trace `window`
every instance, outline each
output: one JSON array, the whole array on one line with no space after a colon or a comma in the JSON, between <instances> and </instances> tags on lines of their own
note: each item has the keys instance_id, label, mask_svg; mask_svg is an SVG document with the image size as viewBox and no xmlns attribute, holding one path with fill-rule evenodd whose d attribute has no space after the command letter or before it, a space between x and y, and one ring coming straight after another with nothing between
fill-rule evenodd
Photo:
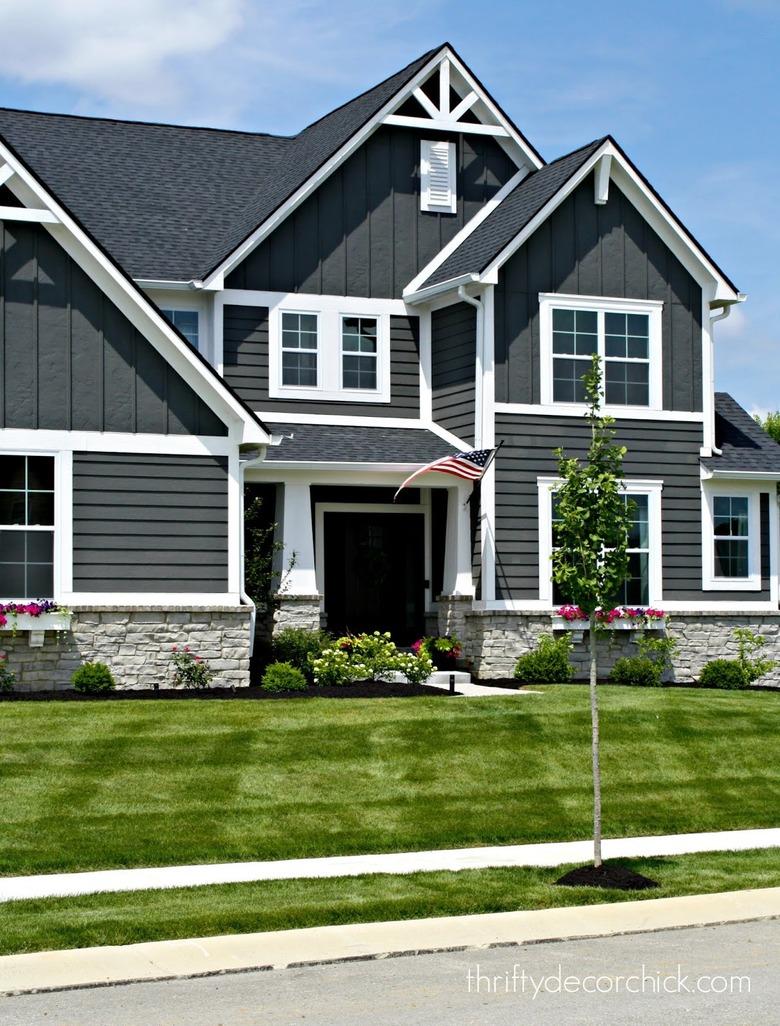
<instances>
[{"instance_id":1,"label":"window","mask_svg":"<svg viewBox=\"0 0 780 1026\"><path fill-rule=\"evenodd\" d=\"M542 374L542 404L583 404L587 401L583 377L590 367L593 354L598 354L603 362L605 406L661 409L660 376L661 303L630 300L598 299L543 294L539 296L543 363L550 368L549 375Z\"/></svg>"},{"instance_id":2,"label":"window","mask_svg":"<svg viewBox=\"0 0 780 1026\"><path fill-rule=\"evenodd\" d=\"M0 595L4 598L49 598L53 596L54 532L54 458L46 456L2 455L0 459Z\"/></svg>"},{"instance_id":3,"label":"window","mask_svg":"<svg viewBox=\"0 0 780 1026\"><path fill-rule=\"evenodd\" d=\"M661 601L661 482L626 481L626 490L623 494L624 501L631 504L628 540L628 576L614 602L616 606L646 606ZM541 477L538 481L539 491L540 555L540 599L559 606L569 600L552 579L550 557L556 546L557 505L555 494L556 480Z\"/></svg>"},{"instance_id":4,"label":"window","mask_svg":"<svg viewBox=\"0 0 780 1026\"><path fill-rule=\"evenodd\" d=\"M190 310L184 310L162 309L161 312L169 321L187 340L194 348L198 349L199 339L199 316L198 311Z\"/></svg>"},{"instance_id":5,"label":"window","mask_svg":"<svg viewBox=\"0 0 780 1026\"><path fill-rule=\"evenodd\" d=\"M723 483L706 482L703 487L702 542L702 586L705 591L734 590L759 591L762 586L761 555L762 541L762 503L768 508L768 493L763 499L760 485L730 485Z\"/></svg>"},{"instance_id":6,"label":"window","mask_svg":"<svg viewBox=\"0 0 780 1026\"><path fill-rule=\"evenodd\" d=\"M309 388L316 388L318 381L318 327L316 314L283 312L282 317L282 385Z\"/></svg>"},{"instance_id":7,"label":"window","mask_svg":"<svg viewBox=\"0 0 780 1026\"><path fill-rule=\"evenodd\" d=\"M375 390L377 386L377 338L378 328L376 319L361 317L343 317L342 322L342 384L345 389Z\"/></svg>"},{"instance_id":8,"label":"window","mask_svg":"<svg viewBox=\"0 0 780 1026\"><path fill-rule=\"evenodd\" d=\"M749 574L749 498L745 496L714 496L713 501L714 558L714 577L747 578Z\"/></svg>"},{"instance_id":9,"label":"window","mask_svg":"<svg viewBox=\"0 0 780 1026\"><path fill-rule=\"evenodd\" d=\"M421 211L452 214L457 213L456 162L456 147L454 142L422 140L420 160L421 178Z\"/></svg>"}]
</instances>

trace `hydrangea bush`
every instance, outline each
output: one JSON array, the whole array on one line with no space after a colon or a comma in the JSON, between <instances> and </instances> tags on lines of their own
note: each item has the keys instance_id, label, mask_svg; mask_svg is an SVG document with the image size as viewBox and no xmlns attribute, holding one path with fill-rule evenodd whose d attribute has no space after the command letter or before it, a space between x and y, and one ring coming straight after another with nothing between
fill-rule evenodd
<instances>
[{"instance_id":1,"label":"hydrangea bush","mask_svg":"<svg viewBox=\"0 0 780 1026\"><path fill-rule=\"evenodd\" d=\"M401 673L410 684L419 684L428 679L433 671L433 664L427 653L400 653L388 632L375 631L371 634L347 635L334 640L312 663L315 683L321 686L342 686L365 680L379 681L392 679L394 673Z\"/></svg>"}]
</instances>

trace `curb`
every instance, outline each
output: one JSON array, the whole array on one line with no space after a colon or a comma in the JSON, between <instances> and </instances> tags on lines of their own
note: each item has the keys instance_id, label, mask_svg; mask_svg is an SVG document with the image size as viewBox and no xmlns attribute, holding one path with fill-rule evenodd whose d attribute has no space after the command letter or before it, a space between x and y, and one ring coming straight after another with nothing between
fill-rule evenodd
<instances>
[{"instance_id":1,"label":"curb","mask_svg":"<svg viewBox=\"0 0 780 1026\"><path fill-rule=\"evenodd\" d=\"M460 951L706 926L780 917L780 887L576 907L315 928L14 955L0 957L0 994L11 995L290 968L448 951Z\"/></svg>"}]
</instances>

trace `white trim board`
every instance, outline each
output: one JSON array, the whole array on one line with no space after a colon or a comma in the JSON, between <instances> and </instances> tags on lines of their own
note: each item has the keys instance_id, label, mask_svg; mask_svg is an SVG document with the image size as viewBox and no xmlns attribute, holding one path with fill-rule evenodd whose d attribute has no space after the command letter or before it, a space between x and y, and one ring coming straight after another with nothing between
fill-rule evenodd
<instances>
[{"instance_id":1,"label":"white trim board","mask_svg":"<svg viewBox=\"0 0 780 1026\"><path fill-rule=\"evenodd\" d=\"M16 173L9 186L20 201L26 205L39 201L56 217L59 223L43 225L51 235L161 355L243 442L268 442L268 435L217 375L213 373L169 323L137 285L127 277L68 213L27 167L0 141L0 156Z\"/></svg>"},{"instance_id":2,"label":"white trim board","mask_svg":"<svg viewBox=\"0 0 780 1026\"><path fill-rule=\"evenodd\" d=\"M703 424L705 417L703 413L633 407L611 406L606 405L601 408L601 412L616 419L693 423ZM565 417L581 420L588 411L588 407L584 404L573 403L549 404L533 404L496 402L494 409L497 416L501 414ZM776 477L780 480L780 473Z\"/></svg>"},{"instance_id":3,"label":"white trim board","mask_svg":"<svg viewBox=\"0 0 780 1026\"><path fill-rule=\"evenodd\" d=\"M762 590L760 494L768 489L758 484L733 482L706 481L702 483L701 531L702 535L702 591L758 591ZM714 573L715 543L714 535L713 506L715 497L747 498L748 502L748 576L744 578L716 577ZM770 550L778 545L777 535L773 539L770 530ZM774 496L769 492L770 511Z\"/></svg>"},{"instance_id":4,"label":"white trim board","mask_svg":"<svg viewBox=\"0 0 780 1026\"><path fill-rule=\"evenodd\" d=\"M483 89L450 47L444 46L359 130L283 203L274 211L212 271L208 274L201 284L204 289L219 289L223 287L225 276L277 227L313 192L391 115L422 85L433 71L445 60L461 75L469 90L477 93L485 109L507 133L505 141L515 153L513 158L518 165L523 164L535 169L542 166L543 162Z\"/></svg>"},{"instance_id":5,"label":"white trim board","mask_svg":"<svg viewBox=\"0 0 780 1026\"><path fill-rule=\"evenodd\" d=\"M0 429L0 452L16 451L30 453L45 453L50 451L136 453L143 454L164 454L228 456L236 450L236 442L227 436L166 435L134 433L51 430L47 429Z\"/></svg>"}]
</instances>

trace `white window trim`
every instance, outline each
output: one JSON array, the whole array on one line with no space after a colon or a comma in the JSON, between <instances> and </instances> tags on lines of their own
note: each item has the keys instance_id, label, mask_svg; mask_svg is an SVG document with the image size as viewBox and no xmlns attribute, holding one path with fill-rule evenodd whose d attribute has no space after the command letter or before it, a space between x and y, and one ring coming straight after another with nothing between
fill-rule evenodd
<instances>
[{"instance_id":1,"label":"white window trim","mask_svg":"<svg viewBox=\"0 0 780 1026\"><path fill-rule=\"evenodd\" d=\"M706 591L760 591L762 586L761 573L761 537L760 504L761 485L717 482L707 482L702 484L702 589ZM717 577L714 571L714 497L744 497L748 499L748 519L749 525L748 548L748 576L743 578ZM770 505L773 498L770 493Z\"/></svg>"},{"instance_id":2,"label":"white window trim","mask_svg":"<svg viewBox=\"0 0 780 1026\"><path fill-rule=\"evenodd\" d=\"M621 485L620 490L624 495L648 495L648 533L649 537L648 570L648 606L657 606L663 601L662 506L663 482L659 480L627 479ZM542 476L537 478L538 497L539 553L539 601L545 608L553 605L552 555L552 494L562 484L559 477Z\"/></svg>"},{"instance_id":3,"label":"white window trim","mask_svg":"<svg viewBox=\"0 0 780 1026\"><path fill-rule=\"evenodd\" d=\"M391 403L390 312L375 301L350 297L308 296L299 295L287 296L280 295L276 303L269 306L269 398L300 399L316 402L327 401L347 403ZM318 321L318 341L317 386L287 386L282 383L282 313L316 314ZM374 318L377 322L377 389L345 389L342 384L342 322L345 317Z\"/></svg>"},{"instance_id":4,"label":"white window trim","mask_svg":"<svg viewBox=\"0 0 780 1026\"><path fill-rule=\"evenodd\" d=\"M553 308L592 311L598 314L598 345L603 369L605 355L604 350L604 314L608 312L641 314L649 317L649 402L647 406L605 404L602 412L619 418L627 412L635 413L661 410L663 406L662 383L662 320L663 302L659 301L570 295L566 294L539 293L541 381L540 397L542 406L575 414L585 414L588 405L581 403L556 402L553 398L553 375L552 312Z\"/></svg>"},{"instance_id":5,"label":"white window trim","mask_svg":"<svg viewBox=\"0 0 780 1026\"><path fill-rule=\"evenodd\" d=\"M442 203L431 200L430 193L430 154L432 146L444 144L444 140L421 139L420 144L420 209L424 212L455 214L457 210L457 151L455 142L446 142L448 150L447 164L449 197L448 202Z\"/></svg>"}]
</instances>

